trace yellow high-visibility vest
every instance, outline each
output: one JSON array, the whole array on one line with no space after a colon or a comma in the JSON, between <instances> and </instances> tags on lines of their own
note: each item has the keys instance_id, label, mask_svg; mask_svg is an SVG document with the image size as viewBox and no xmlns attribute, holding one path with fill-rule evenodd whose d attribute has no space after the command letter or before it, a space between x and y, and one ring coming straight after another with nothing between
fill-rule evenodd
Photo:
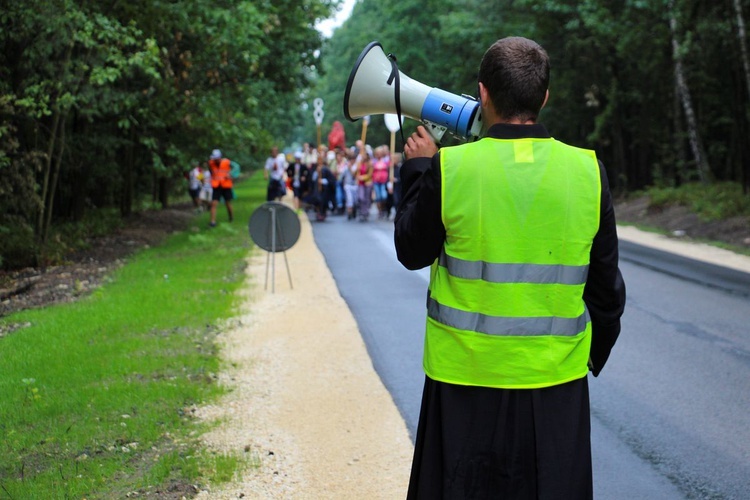
<instances>
[{"instance_id":1,"label":"yellow high-visibility vest","mask_svg":"<svg viewBox=\"0 0 750 500\"><path fill-rule=\"evenodd\" d=\"M582 297L588 273L590 248L599 226L601 181L595 152L569 146L553 139L540 138L507 140L484 138L479 141L441 150L442 219L446 230L446 238L441 255L431 267L423 367L429 378L447 383L503 388L535 388L556 385L587 376L592 323Z\"/></svg>"}]
</instances>

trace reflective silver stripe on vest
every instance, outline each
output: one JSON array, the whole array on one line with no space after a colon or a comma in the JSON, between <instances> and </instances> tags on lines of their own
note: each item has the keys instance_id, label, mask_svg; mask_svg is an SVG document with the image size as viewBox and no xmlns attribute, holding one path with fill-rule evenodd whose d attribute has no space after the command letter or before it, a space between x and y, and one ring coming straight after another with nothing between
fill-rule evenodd
<instances>
[{"instance_id":1,"label":"reflective silver stripe on vest","mask_svg":"<svg viewBox=\"0 0 750 500\"><path fill-rule=\"evenodd\" d=\"M439 303L432 297L428 297L428 316L442 324L458 329L491 335L508 336L542 336L546 335L565 336L574 336L584 331L590 319L588 310L584 307L584 313L575 318L547 317L506 317L490 316L456 309Z\"/></svg>"},{"instance_id":2,"label":"reflective silver stripe on vest","mask_svg":"<svg viewBox=\"0 0 750 500\"><path fill-rule=\"evenodd\" d=\"M490 263L482 261L469 261L460 259L447 255L443 249L440 256L439 265L446 268L451 276L467 279L479 279L493 283L523 283L546 284L578 285L585 284L587 277L589 266L544 265L534 264L506 264Z\"/></svg>"}]
</instances>

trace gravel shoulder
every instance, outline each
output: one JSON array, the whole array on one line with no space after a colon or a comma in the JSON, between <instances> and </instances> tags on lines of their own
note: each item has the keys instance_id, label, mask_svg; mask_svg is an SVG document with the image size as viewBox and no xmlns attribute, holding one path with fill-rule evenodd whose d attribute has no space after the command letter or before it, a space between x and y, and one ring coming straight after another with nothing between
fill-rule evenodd
<instances>
[{"instance_id":1,"label":"gravel shoulder","mask_svg":"<svg viewBox=\"0 0 750 500\"><path fill-rule=\"evenodd\" d=\"M234 482L201 492L198 498L380 498L403 498L406 492L413 448L404 422L391 398L373 368L355 321L340 294L320 252L315 245L309 221L303 216L300 240L286 253L293 282L290 286L282 254L276 254L275 290L270 276L265 290L267 252L254 249L247 270L249 280L239 318L226 328L219 339L228 368L219 378L231 391L222 401L199 409L198 417L221 424L202 438L209 449L250 455L257 465L244 472Z\"/></svg>"},{"instance_id":2,"label":"gravel shoulder","mask_svg":"<svg viewBox=\"0 0 750 500\"><path fill-rule=\"evenodd\" d=\"M644 231L632 226L618 226L618 235L619 239L658 249L666 252L748 273L750 273L750 256L733 252L716 246L675 237Z\"/></svg>"}]
</instances>

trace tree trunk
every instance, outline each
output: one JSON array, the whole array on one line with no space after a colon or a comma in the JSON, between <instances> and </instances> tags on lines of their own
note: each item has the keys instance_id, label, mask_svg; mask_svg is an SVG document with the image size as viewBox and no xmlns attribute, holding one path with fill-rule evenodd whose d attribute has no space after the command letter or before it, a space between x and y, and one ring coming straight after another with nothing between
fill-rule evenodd
<instances>
[{"instance_id":1,"label":"tree trunk","mask_svg":"<svg viewBox=\"0 0 750 500\"><path fill-rule=\"evenodd\" d=\"M84 182L79 181L71 183L71 192L70 211L73 221L80 222L83 218L85 214L86 200L86 186ZM73 172L73 179L87 179L90 175L90 167L88 162L80 162Z\"/></svg>"},{"instance_id":2,"label":"tree trunk","mask_svg":"<svg viewBox=\"0 0 750 500\"><path fill-rule=\"evenodd\" d=\"M684 133L682 115L682 108L680 100L680 93L677 87L677 80L675 74L674 85L675 89L673 103L673 128L674 126L673 135L676 139L673 145L674 154L675 172L674 178L675 186L680 186L686 182L688 176L685 170L687 162L686 154L683 142Z\"/></svg>"},{"instance_id":3,"label":"tree trunk","mask_svg":"<svg viewBox=\"0 0 750 500\"><path fill-rule=\"evenodd\" d=\"M680 46L677 36L677 22L674 7L674 0L669 0L669 23L672 41L672 52L675 69L676 85L683 107L687 124L688 135L699 178L701 182L708 182L710 175L710 167L706 158L705 151L701 140L695 115L692 104L691 95L685 79Z\"/></svg>"},{"instance_id":4,"label":"tree trunk","mask_svg":"<svg viewBox=\"0 0 750 500\"><path fill-rule=\"evenodd\" d=\"M155 206L159 198L159 178L155 170L155 167L152 166L151 185L151 203L152 207Z\"/></svg>"},{"instance_id":5,"label":"tree trunk","mask_svg":"<svg viewBox=\"0 0 750 500\"><path fill-rule=\"evenodd\" d=\"M52 174L52 178L50 183L48 201L45 208L46 212L41 239L42 244L46 243L47 238L52 216L54 204L54 199L56 192L60 169L63 159L63 155L65 150L66 144L65 140L66 132L65 122L67 117L67 113L61 117L62 127L60 134L60 141L57 157L55 161L54 170Z\"/></svg>"},{"instance_id":6,"label":"tree trunk","mask_svg":"<svg viewBox=\"0 0 750 500\"><path fill-rule=\"evenodd\" d=\"M745 78L746 90L750 99L750 61L748 58L748 53L746 39L746 33L740 0L733 0L733 3L735 11L737 26L737 36L740 48L740 54Z\"/></svg>"},{"instance_id":7,"label":"tree trunk","mask_svg":"<svg viewBox=\"0 0 750 500\"><path fill-rule=\"evenodd\" d=\"M748 56L748 52L746 40L746 32L742 9L740 0L733 0L733 4L735 12L737 27L737 37L740 49L740 54L745 80L746 91L750 101L750 61ZM748 194L750 191L750 166L742 162L743 166L740 173L743 189L743 193ZM747 113L744 116L747 121Z\"/></svg>"},{"instance_id":8,"label":"tree trunk","mask_svg":"<svg viewBox=\"0 0 750 500\"><path fill-rule=\"evenodd\" d=\"M44 227L46 215L46 204L48 199L49 181L53 164L54 153L56 146L58 130L60 125L61 117L63 113L59 106L59 102L54 105L55 113L46 156L43 175L42 188L40 195L40 199L42 204L38 214L36 232L37 230L37 240L42 241L46 239L46 228ZM66 74L71 61L74 43L72 42L68 44L65 57L60 74L61 77Z\"/></svg>"},{"instance_id":9,"label":"tree trunk","mask_svg":"<svg viewBox=\"0 0 750 500\"><path fill-rule=\"evenodd\" d=\"M634 182L638 182L638 179L628 179L624 188L620 186L625 168L627 163L621 123L619 116L619 112L613 113L612 136L612 152L614 160L611 172L612 174L609 180L610 185L613 191L626 191L629 186Z\"/></svg>"},{"instance_id":10,"label":"tree trunk","mask_svg":"<svg viewBox=\"0 0 750 500\"><path fill-rule=\"evenodd\" d=\"M57 109L55 112L45 159L42 183L40 195L41 206L38 213L36 227L37 241L42 242L46 237L44 229L44 225L48 195L49 183L51 173L53 166L54 153L61 114Z\"/></svg>"},{"instance_id":11,"label":"tree trunk","mask_svg":"<svg viewBox=\"0 0 750 500\"><path fill-rule=\"evenodd\" d=\"M169 185L167 177L160 177L158 181L158 193L159 201L161 205L162 209L168 208L168 185Z\"/></svg>"},{"instance_id":12,"label":"tree trunk","mask_svg":"<svg viewBox=\"0 0 750 500\"><path fill-rule=\"evenodd\" d=\"M135 155L134 150L135 146L134 141L134 131L131 124L130 133L130 141L124 148L124 158L121 182L120 203L120 215L124 218L129 217L132 213L132 208L134 193L134 159Z\"/></svg>"}]
</instances>

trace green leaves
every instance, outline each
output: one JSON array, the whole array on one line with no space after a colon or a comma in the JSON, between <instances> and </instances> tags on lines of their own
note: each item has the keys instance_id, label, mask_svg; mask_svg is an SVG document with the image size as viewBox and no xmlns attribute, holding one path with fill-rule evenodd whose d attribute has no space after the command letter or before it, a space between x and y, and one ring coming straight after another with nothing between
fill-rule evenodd
<instances>
[{"instance_id":1,"label":"green leaves","mask_svg":"<svg viewBox=\"0 0 750 500\"><path fill-rule=\"evenodd\" d=\"M48 229L46 222L82 217L84 209L119 206L125 215L158 192L163 205L170 191L184 192L182 173L193 162L205 160L211 149L219 146L230 158L249 165L262 163L258 157L290 127L285 108L296 105L318 62L320 36L313 26L316 20L328 15L336 2L329 0L302 0L217 2L205 0L103 2L78 2L71 0L31 0L20 2L1 1L0 20L0 95L3 100L0 127L0 166L28 175L10 175L8 193L28 196L29 180L32 191L31 200L16 200L12 195L0 198L0 226L9 227L8 217L33 227L41 244ZM29 165L41 164L39 171Z\"/></svg>"},{"instance_id":2,"label":"green leaves","mask_svg":"<svg viewBox=\"0 0 750 500\"><path fill-rule=\"evenodd\" d=\"M742 66L750 67L740 48L745 44L741 10L734 20L728 16L726 3L701 0L673 0L674 9L667 9L667 0L466 0L439 3L410 0L359 0L349 19L324 46L322 58L326 71L310 94L326 101L325 130L335 120L343 120L341 105L347 78L361 49L371 40L381 41L385 51L396 54L400 69L417 81L456 93L476 94L476 70L484 50L498 38L515 35L536 39L547 50L551 59L550 99L540 118L555 138L595 150L608 168L610 180L616 189L637 189L655 182L678 184L695 178L696 160L687 142L686 117L676 104L675 71L669 25L670 14L678 20L679 55L684 64L685 77L695 102L697 133L703 136L714 178L741 181L750 192L750 143L744 139L750 131L748 97L749 77ZM374 117L368 129L368 139L372 144L388 142L388 133L379 117ZM361 122L344 124L350 143L360 135ZM308 119L307 136L313 126Z\"/></svg>"}]
</instances>

